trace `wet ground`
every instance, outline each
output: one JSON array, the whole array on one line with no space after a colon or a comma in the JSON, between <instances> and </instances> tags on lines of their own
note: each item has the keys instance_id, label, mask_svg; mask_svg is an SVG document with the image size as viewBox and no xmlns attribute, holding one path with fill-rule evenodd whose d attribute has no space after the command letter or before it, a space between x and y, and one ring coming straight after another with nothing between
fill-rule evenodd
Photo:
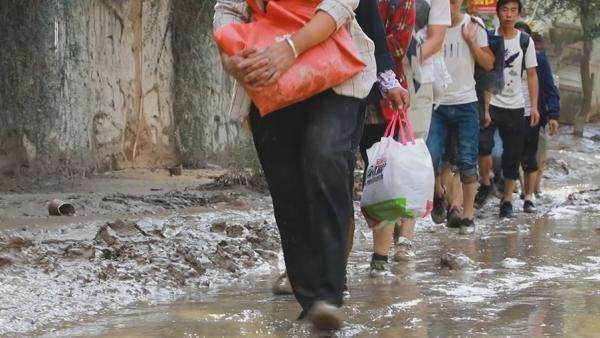
<instances>
[{"instance_id":1,"label":"wet ground","mask_svg":"<svg viewBox=\"0 0 600 338\"><path fill-rule=\"evenodd\" d=\"M197 186L191 188L145 194L141 197L103 201L117 204L120 213L136 215L129 221L81 221L49 227L26 225L25 230L12 226L0 233L0 335L71 336L151 336L174 337L231 336L309 336L314 334L308 324L294 320L300 309L292 297L271 295L271 283L281 268L278 239L268 198L251 190L238 188ZM543 197L538 202L540 210L535 217L521 214L514 220L498 221L496 200L492 200L480 214L479 229L475 235L461 236L452 230L423 221L419 223L416 237L417 261L392 265L395 277L372 279L368 277L371 237L358 214L359 224L349 270L350 298L345 302L348 324L337 336L421 337L426 336L596 336L600 329L600 179L599 128L589 128L584 139L572 139L566 129L561 136L553 139ZM441 268L440 257L448 253L458 255L466 263L456 269ZM158 214L149 214L148 210L159 210ZM202 210L191 207L202 203Z\"/></svg>"}]
</instances>

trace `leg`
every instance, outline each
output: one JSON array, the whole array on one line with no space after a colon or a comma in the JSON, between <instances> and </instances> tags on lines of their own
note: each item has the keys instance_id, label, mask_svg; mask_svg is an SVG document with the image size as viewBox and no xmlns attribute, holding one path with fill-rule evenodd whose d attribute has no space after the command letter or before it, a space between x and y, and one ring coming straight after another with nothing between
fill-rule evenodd
<instances>
[{"instance_id":1,"label":"leg","mask_svg":"<svg viewBox=\"0 0 600 338\"><path fill-rule=\"evenodd\" d=\"M490 178L492 167L492 151L494 147L494 136L496 129L496 127L492 119L492 125L486 128L480 129L479 142L479 163L480 183L481 183L475 198L474 207L478 209L484 206L492 190L492 183Z\"/></svg>"},{"instance_id":2,"label":"leg","mask_svg":"<svg viewBox=\"0 0 600 338\"><path fill-rule=\"evenodd\" d=\"M348 181L350 168L349 164L352 157L352 137L358 125L357 119L359 100L351 97L340 96L329 90L308 100L306 104L306 126L303 131L301 153L303 169L304 190L308 203L308 232L310 252L306 252L298 269L301 278L311 277L314 281L314 296L319 300L323 300L336 306L341 306L346 266L345 254L349 225L354 216L351 190Z\"/></svg>"},{"instance_id":3,"label":"leg","mask_svg":"<svg viewBox=\"0 0 600 338\"><path fill-rule=\"evenodd\" d=\"M458 166L460 173L461 181L463 185L463 202L464 212L463 217L468 220L473 220L475 193L476 195L478 177L477 172L477 159L480 133L479 130L480 129L478 116L477 103L461 105L457 112L457 118L459 127L458 144Z\"/></svg>"},{"instance_id":4,"label":"leg","mask_svg":"<svg viewBox=\"0 0 600 338\"><path fill-rule=\"evenodd\" d=\"M533 213L536 209L533 200L533 195L535 191L535 185L537 181L538 171L537 155L539 138L540 134L540 126L530 127L531 117L526 117L524 127L524 140L522 162L522 166L524 173L525 180L524 191L524 212Z\"/></svg>"},{"instance_id":5,"label":"leg","mask_svg":"<svg viewBox=\"0 0 600 338\"><path fill-rule=\"evenodd\" d=\"M508 217L512 216L512 196L514 192L515 183L519 178L519 166L523 151L524 127L524 123L523 119L524 109L520 109L512 110L493 107L495 109L492 110L499 120L499 127L500 135L502 139L504 147L502 158L502 166L505 183L504 199L501 208L501 217Z\"/></svg>"},{"instance_id":6,"label":"leg","mask_svg":"<svg viewBox=\"0 0 600 338\"><path fill-rule=\"evenodd\" d=\"M447 138L447 126L448 122L447 115L450 111L451 107L447 106L441 106L433 112L432 116L430 132L427 141L427 146L432 159L432 162L436 178L433 209L431 213L432 220L437 224L440 224L444 222L447 205L447 200L445 194L445 188L441 185L440 174L442 156L445 151L445 146Z\"/></svg>"}]
</instances>

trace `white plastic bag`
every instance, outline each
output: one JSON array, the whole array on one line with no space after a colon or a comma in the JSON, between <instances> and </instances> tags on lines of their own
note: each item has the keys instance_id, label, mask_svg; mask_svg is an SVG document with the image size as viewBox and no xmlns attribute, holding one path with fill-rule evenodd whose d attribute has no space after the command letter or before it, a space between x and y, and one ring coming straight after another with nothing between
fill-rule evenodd
<instances>
[{"instance_id":1,"label":"white plastic bag","mask_svg":"<svg viewBox=\"0 0 600 338\"><path fill-rule=\"evenodd\" d=\"M426 217L431 210L434 191L434 172L431 158L424 139L415 140L405 112L403 112L404 119L410 142L406 142L406 137L400 116L395 114L380 142L375 143L372 147L367 150L368 161L367 172L361 200L361 210L370 227L377 227L395 223L401 218ZM399 125L401 142L396 141L394 137L396 125Z\"/></svg>"}]
</instances>

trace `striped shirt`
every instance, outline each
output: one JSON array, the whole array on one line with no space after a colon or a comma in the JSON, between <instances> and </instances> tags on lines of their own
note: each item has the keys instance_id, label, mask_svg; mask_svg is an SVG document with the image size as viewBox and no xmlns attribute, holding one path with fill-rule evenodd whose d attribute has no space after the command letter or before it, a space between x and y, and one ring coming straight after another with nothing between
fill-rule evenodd
<instances>
[{"instance_id":1,"label":"striped shirt","mask_svg":"<svg viewBox=\"0 0 600 338\"><path fill-rule=\"evenodd\" d=\"M363 99L367 96L376 80L376 64L374 54L374 44L364 33L354 18L354 9L359 5L359 0L322 0L315 10L326 12L334 19L338 28L344 26L349 33L355 45L357 51L366 66L361 72L349 80L333 88L337 94ZM213 29L217 30L224 25L235 23L251 22L251 14L245 0L217 0L213 22ZM234 120L241 120L248 115L251 104L251 99L237 81L234 86L234 91L230 111L230 117ZM261 4L262 0L255 0Z\"/></svg>"}]
</instances>

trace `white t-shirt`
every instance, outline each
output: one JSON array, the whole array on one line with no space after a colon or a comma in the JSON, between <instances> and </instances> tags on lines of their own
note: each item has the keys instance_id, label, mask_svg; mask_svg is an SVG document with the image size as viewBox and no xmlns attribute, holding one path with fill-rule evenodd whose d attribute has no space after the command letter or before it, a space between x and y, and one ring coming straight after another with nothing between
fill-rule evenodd
<instances>
[{"instance_id":1,"label":"white t-shirt","mask_svg":"<svg viewBox=\"0 0 600 338\"><path fill-rule=\"evenodd\" d=\"M451 26L451 16L449 0L416 0L422 3L417 3L417 11L424 10L429 10L429 13L427 23L422 27L415 27L417 30L415 36L418 44L420 44L427 39L427 25L432 25ZM417 77L417 81L423 84L435 82L434 73L434 67L431 58L429 58L420 65L418 70L413 70L413 75ZM417 12L417 17L420 15Z\"/></svg>"},{"instance_id":2,"label":"white t-shirt","mask_svg":"<svg viewBox=\"0 0 600 338\"><path fill-rule=\"evenodd\" d=\"M452 79L452 83L444 92L443 96L439 99L439 103L443 105L456 105L477 102L478 100L475 88L476 83L474 78L475 64L475 59L467 43L464 39L462 33L463 26L471 22L471 17L467 14L465 14L462 22L455 27L451 27L447 30L442 51L447 69ZM478 27L476 38L477 45L481 48L488 46L487 32L481 27ZM479 22L483 23L480 19L476 18Z\"/></svg>"},{"instance_id":3,"label":"white t-shirt","mask_svg":"<svg viewBox=\"0 0 600 338\"><path fill-rule=\"evenodd\" d=\"M491 105L502 108L511 109L525 108L525 101L523 93L522 71L523 53L520 44L520 38L521 32L518 32L514 38L509 40L507 39L504 40L505 48L505 58L504 75L505 85L503 91L497 95L492 95ZM526 55L524 59L526 69L537 67L537 61L534 43L530 37Z\"/></svg>"}]
</instances>

